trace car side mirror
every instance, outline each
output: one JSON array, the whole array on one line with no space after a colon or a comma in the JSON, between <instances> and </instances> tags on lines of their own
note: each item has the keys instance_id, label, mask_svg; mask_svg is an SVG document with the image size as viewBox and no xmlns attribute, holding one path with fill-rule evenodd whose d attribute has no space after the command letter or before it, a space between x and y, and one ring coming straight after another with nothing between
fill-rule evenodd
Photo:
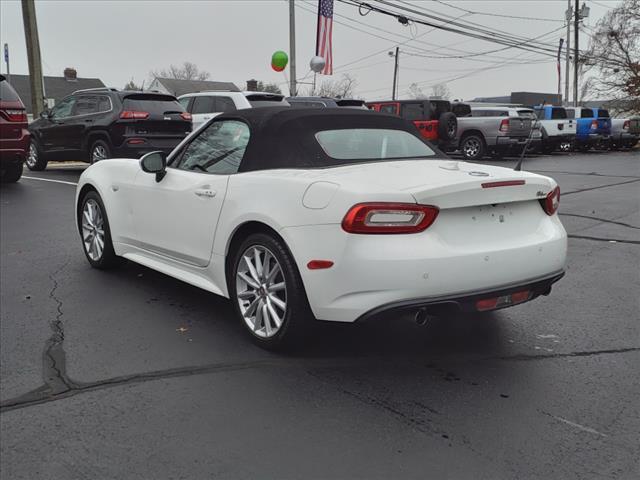
<instances>
[{"instance_id":1,"label":"car side mirror","mask_svg":"<svg viewBox=\"0 0 640 480\"><path fill-rule=\"evenodd\" d=\"M41 112L40 113L40 118L42 118L47 119L51 117L52 113L49 109L46 109Z\"/></svg>"},{"instance_id":2,"label":"car side mirror","mask_svg":"<svg viewBox=\"0 0 640 480\"><path fill-rule=\"evenodd\" d=\"M156 176L156 182L160 182L166 174L166 154L161 151L156 151L145 154L140 160L140 165L142 170L147 173L154 173Z\"/></svg>"}]
</instances>

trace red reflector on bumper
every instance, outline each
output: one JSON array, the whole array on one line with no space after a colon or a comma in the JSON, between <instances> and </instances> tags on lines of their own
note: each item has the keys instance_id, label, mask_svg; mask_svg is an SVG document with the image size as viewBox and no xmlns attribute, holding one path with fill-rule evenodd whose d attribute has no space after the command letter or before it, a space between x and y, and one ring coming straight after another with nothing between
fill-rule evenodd
<instances>
[{"instance_id":1,"label":"red reflector on bumper","mask_svg":"<svg viewBox=\"0 0 640 480\"><path fill-rule=\"evenodd\" d=\"M490 188L510 186L514 186L523 185L525 184L525 180L512 180L508 181L499 181L482 183L482 188Z\"/></svg>"},{"instance_id":2,"label":"red reflector on bumper","mask_svg":"<svg viewBox=\"0 0 640 480\"><path fill-rule=\"evenodd\" d=\"M530 291L525 291L515 292L515 293L497 297L479 300L476 303L476 309L479 311L486 311L521 303L530 299Z\"/></svg>"},{"instance_id":3,"label":"red reflector on bumper","mask_svg":"<svg viewBox=\"0 0 640 480\"><path fill-rule=\"evenodd\" d=\"M137 138L132 138L134 139L130 139L126 142L129 144L142 144L146 142L146 140L145 139Z\"/></svg>"},{"instance_id":4,"label":"red reflector on bumper","mask_svg":"<svg viewBox=\"0 0 640 480\"><path fill-rule=\"evenodd\" d=\"M307 265L308 269L312 270L319 269L325 269L329 268L333 266L334 262L326 260L311 260Z\"/></svg>"},{"instance_id":5,"label":"red reflector on bumper","mask_svg":"<svg viewBox=\"0 0 640 480\"><path fill-rule=\"evenodd\" d=\"M488 299L478 300L476 303L476 309L479 311L483 311L495 309L497 307L498 299L499 298L490 298L492 299Z\"/></svg>"}]
</instances>

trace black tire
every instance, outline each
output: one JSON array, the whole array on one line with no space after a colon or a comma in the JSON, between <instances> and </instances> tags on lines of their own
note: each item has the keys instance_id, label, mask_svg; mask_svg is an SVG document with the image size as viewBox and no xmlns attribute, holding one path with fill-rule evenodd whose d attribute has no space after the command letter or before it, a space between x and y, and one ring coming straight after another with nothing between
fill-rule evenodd
<instances>
[{"instance_id":1,"label":"black tire","mask_svg":"<svg viewBox=\"0 0 640 480\"><path fill-rule=\"evenodd\" d=\"M88 151L88 159L89 163L93 164L99 161L110 158L112 154L110 145L104 140L98 139L93 142L90 147Z\"/></svg>"},{"instance_id":2,"label":"black tire","mask_svg":"<svg viewBox=\"0 0 640 480\"><path fill-rule=\"evenodd\" d=\"M450 112L443 112L439 118L438 127L438 138L440 142L449 142L455 139L457 135L457 118L454 113Z\"/></svg>"},{"instance_id":3,"label":"black tire","mask_svg":"<svg viewBox=\"0 0 640 480\"><path fill-rule=\"evenodd\" d=\"M99 194L95 191L91 190L84 195L80 203L80 207L78 211L78 223L83 250L87 259L92 267L99 269L107 269L115 267L123 263L123 259L115 254L112 241L109 222L104 205ZM84 236L83 217L85 207L89 202L93 202L93 204L99 208L102 219L102 229L104 233L102 253L99 258L92 258L88 251Z\"/></svg>"},{"instance_id":4,"label":"black tire","mask_svg":"<svg viewBox=\"0 0 640 480\"><path fill-rule=\"evenodd\" d=\"M21 178L23 170L23 166L22 162L17 162L13 163L7 163L3 170L0 180L3 183L15 183Z\"/></svg>"},{"instance_id":5,"label":"black tire","mask_svg":"<svg viewBox=\"0 0 640 480\"><path fill-rule=\"evenodd\" d=\"M583 153L587 152L591 149L591 145L587 144L579 144L578 146L578 150Z\"/></svg>"},{"instance_id":6,"label":"black tire","mask_svg":"<svg viewBox=\"0 0 640 480\"><path fill-rule=\"evenodd\" d=\"M553 153L556 149L556 146L552 144L548 144L548 143L542 145L542 152L545 154L549 155Z\"/></svg>"},{"instance_id":7,"label":"black tire","mask_svg":"<svg viewBox=\"0 0 640 480\"><path fill-rule=\"evenodd\" d=\"M254 343L262 348L270 350L287 350L302 346L313 327L315 320L309 306L307 297L301 277L292 255L283 240L275 235L264 233L255 233L250 235L234 248L230 254L232 259L228 273L227 278L231 300L238 319ZM281 273L276 275L278 283L285 281L284 298L286 308L281 316L281 323L275 333L268 337L262 336L256 330L265 330L265 324L262 320L263 329L252 328L248 323L241 309L240 302L246 310L255 302L259 305L263 305L258 295L248 298L240 299L238 295L238 283L237 276L239 271L243 273L245 262L243 258L244 254L256 247L267 250L278 262ZM273 328L273 317L267 316L267 323ZM248 283L242 293L252 289ZM263 291L263 298L270 296L270 294ZM264 261L263 255L260 261Z\"/></svg>"},{"instance_id":8,"label":"black tire","mask_svg":"<svg viewBox=\"0 0 640 480\"><path fill-rule=\"evenodd\" d=\"M486 146L483 138L480 135L473 134L463 137L460 143L460 150L465 160L479 160L483 158L486 152Z\"/></svg>"},{"instance_id":9,"label":"black tire","mask_svg":"<svg viewBox=\"0 0 640 480\"><path fill-rule=\"evenodd\" d=\"M37 140L32 138L29 145L29 149L27 153L27 157L25 163L30 170L35 171L42 171L46 169L48 161L42 149Z\"/></svg>"}]
</instances>

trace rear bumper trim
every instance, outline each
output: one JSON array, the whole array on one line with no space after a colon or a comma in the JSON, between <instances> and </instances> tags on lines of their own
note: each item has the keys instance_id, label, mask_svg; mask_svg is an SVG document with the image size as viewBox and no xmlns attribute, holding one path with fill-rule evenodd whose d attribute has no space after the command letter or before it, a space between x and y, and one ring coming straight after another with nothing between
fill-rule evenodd
<instances>
[{"instance_id":1,"label":"rear bumper trim","mask_svg":"<svg viewBox=\"0 0 640 480\"><path fill-rule=\"evenodd\" d=\"M398 311L413 310L428 307L453 307L465 312L476 312L475 304L478 300L506 295L527 289L531 292L528 301L532 300L549 292L552 285L561 279L566 273L562 270L543 277L498 287L453 295L412 299L385 304L368 311L359 317L355 322L364 322L384 313ZM506 305L496 309L506 308L513 305ZM515 304L519 305L525 302Z\"/></svg>"}]
</instances>

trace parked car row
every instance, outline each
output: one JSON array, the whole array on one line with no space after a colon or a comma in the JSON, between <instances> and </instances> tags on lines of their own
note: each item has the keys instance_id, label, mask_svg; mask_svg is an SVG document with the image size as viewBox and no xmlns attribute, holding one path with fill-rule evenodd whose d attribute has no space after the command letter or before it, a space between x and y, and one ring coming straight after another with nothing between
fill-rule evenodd
<instances>
[{"instance_id":1,"label":"parked car row","mask_svg":"<svg viewBox=\"0 0 640 480\"><path fill-rule=\"evenodd\" d=\"M556 150L567 151L573 148L582 151L607 148L632 148L640 138L640 118L611 119L607 109L543 105L530 108L513 105L494 106L434 99L364 101L353 99L338 99L327 97L285 97L280 94L249 91L205 91L186 94L179 97L153 91L120 91L106 87L77 91L61 100L53 109L42 112L39 118L27 126L26 108L5 77L0 76L1 95L0 100L0 164L3 181L16 181L21 177L23 161L30 170L45 170L49 160L78 160L90 163L113 157L139 157L151 151L171 152L193 130L199 129L218 115L245 109L270 106L287 106L295 108L347 108L366 109L402 117L416 127L423 138L435 144L445 152L460 152L466 160L480 160L486 156L497 158L510 154L520 154L523 150L550 153Z\"/></svg>"}]
</instances>

